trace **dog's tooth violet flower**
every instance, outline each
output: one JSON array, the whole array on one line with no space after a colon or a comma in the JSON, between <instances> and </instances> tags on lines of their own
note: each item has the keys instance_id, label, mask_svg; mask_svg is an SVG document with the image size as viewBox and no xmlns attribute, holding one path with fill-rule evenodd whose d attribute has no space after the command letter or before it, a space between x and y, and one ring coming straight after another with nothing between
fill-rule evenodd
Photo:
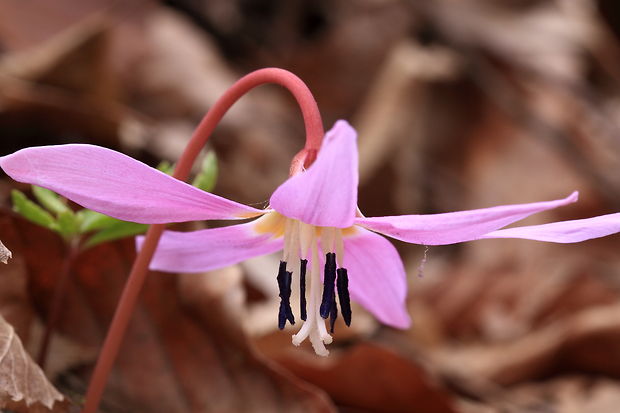
<instances>
[{"instance_id":1,"label":"dog's tooth violet flower","mask_svg":"<svg viewBox=\"0 0 620 413\"><path fill-rule=\"evenodd\" d=\"M535 213L577 201L576 192L561 200L431 215L415 215L368 218L362 217L357 208L358 160L355 131L344 121L339 121L327 135L315 163L306 170L289 178L271 195L270 206L258 220L238 225L191 232L165 231L151 265L152 269L167 271L201 272L233 264L252 257L283 250L277 278L280 291L279 328L297 321L290 303L291 288L298 288L300 293L299 317L305 323L293 338L295 346L308 338L317 354L328 355L326 345L332 341L324 320L329 319L331 333L339 311L346 325L351 324L350 298L360 303L384 323L399 328L407 328L411 322L405 305L407 286L404 266L394 246L377 232L408 242L429 245L449 244L475 239Z\"/></svg>"},{"instance_id":2,"label":"dog's tooth violet flower","mask_svg":"<svg viewBox=\"0 0 620 413\"><path fill-rule=\"evenodd\" d=\"M339 121L325 137L324 143L313 165L287 179L271 196L269 209L260 210L204 192L120 153L99 146L77 144L28 148L0 158L0 166L13 179L51 189L87 208L121 219L142 223L164 223L216 219L258 219L236 225L190 232L165 231L151 265L153 269L175 272L201 272L233 264L251 257L284 250L276 278L280 292L278 327L296 323L295 312L305 322L293 339L296 346L308 338L318 355L328 355L325 345L333 341L324 320L329 319L331 332L338 312L348 326L352 321L350 300L357 301L384 323L399 328L407 328L411 322L405 306L407 286L404 266L395 248L379 233L407 242L428 245L443 245L484 238L526 238L557 242L575 242L619 232L620 214L537 226L499 230L505 226L538 212L575 202L577 193L559 200L429 215L412 215L365 218L357 210L358 160L355 131L344 121ZM300 309L293 309L289 300L293 287L300 290Z\"/></svg>"}]
</instances>

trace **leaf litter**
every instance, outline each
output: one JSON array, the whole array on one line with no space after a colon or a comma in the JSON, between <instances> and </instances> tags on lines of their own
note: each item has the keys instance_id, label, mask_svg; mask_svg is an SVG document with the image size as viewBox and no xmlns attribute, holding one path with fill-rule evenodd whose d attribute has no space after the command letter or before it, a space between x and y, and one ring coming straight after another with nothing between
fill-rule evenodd
<instances>
[{"instance_id":1,"label":"leaf litter","mask_svg":"<svg viewBox=\"0 0 620 413\"><path fill-rule=\"evenodd\" d=\"M363 171L360 203L369 216L412 211L439 212L546 197L578 186L582 199L576 207L535 219L531 223L618 211L620 159L617 137L617 25L610 16L611 1L516 1L497 4L483 0L423 2L366 1L353 5L337 0L334 6L295 4L258 12L237 2L149 2L140 15L115 13L93 19L109 2L92 0L69 13L52 14L45 25L28 24L30 15L41 15L43 2L30 2L31 9L10 9L17 2L4 3L0 37L9 66L0 64L0 124L3 154L23 145L63 143L77 139L126 149L155 165L162 158L175 159L193 126L229 83L252 68L269 65L288 67L310 83L327 120L350 116L359 128ZM426 402L464 412L616 411L620 376L615 350L619 342L617 237L572 248L542 247L538 244L509 241L432 249L422 280L412 276L409 303L415 326L408 332L393 332L372 321L359 323L327 364L290 350L289 335L272 332L269 260L202 277L153 274L106 395L104 411L259 411L266 408L297 408L301 411L360 410L428 411ZM302 128L289 98L276 89L259 89L228 115L213 142L223 172L216 192L244 202L260 202L285 177L289 159L302 143ZM14 253L2 276L14 265L25 270L12 272L18 282L3 278L0 311L12 322L30 349L37 336L29 333L32 311L44 320L64 251L60 238L13 217L4 201L2 239ZM79 259L59 325L61 337L88 349L100 344L133 255L131 242L98 245ZM80 365L68 363L55 378L78 403L93 363L83 358ZM400 245L411 274L416 274L424 249ZM43 42L69 27L74 28L50 44ZM1 187L3 201L13 188ZM386 381L361 380L372 374ZM66 0L58 10L74 7Z\"/></svg>"}]
</instances>

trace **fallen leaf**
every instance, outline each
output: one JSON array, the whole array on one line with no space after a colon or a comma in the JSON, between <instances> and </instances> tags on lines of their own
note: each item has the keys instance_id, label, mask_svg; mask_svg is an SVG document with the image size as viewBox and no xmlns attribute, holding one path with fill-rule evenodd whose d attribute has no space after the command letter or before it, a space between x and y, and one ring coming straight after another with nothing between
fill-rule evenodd
<instances>
[{"instance_id":1,"label":"fallen leaf","mask_svg":"<svg viewBox=\"0 0 620 413\"><path fill-rule=\"evenodd\" d=\"M525 335L513 341L494 344L478 344L462 345L457 348L445 348L437 350L434 354L435 363L445 370L503 385L512 385L568 371L598 374L620 377L620 360L612 354L620 341L620 305L614 304L589 308Z\"/></svg>"},{"instance_id":2,"label":"fallen leaf","mask_svg":"<svg viewBox=\"0 0 620 413\"><path fill-rule=\"evenodd\" d=\"M13 219L7 215L0 215L0 233L7 244L11 246L13 257L8 264L1 269L0 274L0 313L14 328L26 347L30 350L29 343L30 329L34 316L34 310L29 298L27 282L27 264L21 252L23 246L18 229L13 223ZM2 182L0 185L0 190L1 196L8 196L10 189Z\"/></svg>"},{"instance_id":3,"label":"fallen leaf","mask_svg":"<svg viewBox=\"0 0 620 413\"><path fill-rule=\"evenodd\" d=\"M10 250L0 241L0 262L6 264L8 263L8 259L12 258L12 254Z\"/></svg>"},{"instance_id":4,"label":"fallen leaf","mask_svg":"<svg viewBox=\"0 0 620 413\"><path fill-rule=\"evenodd\" d=\"M120 406L128 411L169 412L213 412L228 411L249 412L260 411L315 412L332 411L331 403L323 392L297 378L258 354L249 343L231 307L243 305L243 296L238 294L235 286L239 277L232 274L225 283L215 283L206 275L194 274L181 277L169 274L151 273L142 291L142 299L134 314L102 402L102 408L116 409ZM57 326L59 333L87 348L102 342L135 254L133 241L128 239L117 242L102 244L85 251L76 260ZM30 291L45 319L64 251L58 237L23 220L17 220L27 247L23 252L29 265ZM70 389L82 395L91 371L81 369L82 382ZM41 263L44 253L47 258Z\"/></svg>"},{"instance_id":5,"label":"fallen leaf","mask_svg":"<svg viewBox=\"0 0 620 413\"><path fill-rule=\"evenodd\" d=\"M429 412L440 413L455 413L452 402L446 391L442 390L421 366L383 347L366 343L362 343L341 354L333 352L330 358L317 360L316 358L291 356L278 359L282 364L296 375L326 391L339 406L364 411L423 413Z\"/></svg>"},{"instance_id":6,"label":"fallen leaf","mask_svg":"<svg viewBox=\"0 0 620 413\"><path fill-rule=\"evenodd\" d=\"M44 411L52 411L57 403L66 400L47 379L42 371L25 351L20 340L12 326L0 315L0 407L25 412L30 412L39 405L46 408Z\"/></svg>"}]
</instances>

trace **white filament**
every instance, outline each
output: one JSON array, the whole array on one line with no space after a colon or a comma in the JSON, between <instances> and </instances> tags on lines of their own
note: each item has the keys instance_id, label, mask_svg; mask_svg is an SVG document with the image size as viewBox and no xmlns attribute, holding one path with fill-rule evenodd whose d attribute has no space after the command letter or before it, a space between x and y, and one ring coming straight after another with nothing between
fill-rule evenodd
<instances>
[{"instance_id":1,"label":"white filament","mask_svg":"<svg viewBox=\"0 0 620 413\"><path fill-rule=\"evenodd\" d=\"M339 268L343 268L344 266L344 247L342 234L342 230L340 229L335 229L335 247L337 264Z\"/></svg>"},{"instance_id":2,"label":"white filament","mask_svg":"<svg viewBox=\"0 0 620 413\"><path fill-rule=\"evenodd\" d=\"M310 273L310 296L308 303L307 319L297 334L292 336L292 343L297 346L299 345L308 337L316 354L322 356L326 356L330 353L324 345L332 343L332 337L328 333L325 325L325 321L320 317L321 286L320 267L318 252L317 239L313 227L307 226L311 228L309 242L312 255ZM300 234L302 250L305 242L304 238L307 234L304 229L305 224L301 223Z\"/></svg>"},{"instance_id":3,"label":"white filament","mask_svg":"<svg viewBox=\"0 0 620 413\"><path fill-rule=\"evenodd\" d=\"M313 226L306 224L298 220L299 230L300 254L301 259L307 259L308 253L312 242L314 238L315 230Z\"/></svg>"},{"instance_id":4,"label":"white filament","mask_svg":"<svg viewBox=\"0 0 620 413\"><path fill-rule=\"evenodd\" d=\"M321 230L321 243L322 249L324 254L334 251L335 228L329 227L323 227Z\"/></svg>"}]
</instances>

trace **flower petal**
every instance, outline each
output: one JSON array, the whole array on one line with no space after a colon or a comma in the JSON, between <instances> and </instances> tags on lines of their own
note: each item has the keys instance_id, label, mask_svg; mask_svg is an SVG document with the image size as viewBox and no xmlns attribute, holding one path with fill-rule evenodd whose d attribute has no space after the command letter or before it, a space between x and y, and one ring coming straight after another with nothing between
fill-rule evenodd
<instances>
[{"instance_id":1,"label":"flower petal","mask_svg":"<svg viewBox=\"0 0 620 413\"><path fill-rule=\"evenodd\" d=\"M355 217L357 198L358 174L358 156L356 142L356 131L345 121L339 120L335 125L325 136L324 142L315 162L305 171L290 178L277 188L270 200L271 207L285 216L297 219L311 225L337 227L342 228L352 226Z\"/></svg>"},{"instance_id":2,"label":"flower petal","mask_svg":"<svg viewBox=\"0 0 620 413\"><path fill-rule=\"evenodd\" d=\"M573 243L606 236L620 232L620 213L616 213L584 219L556 222L547 224L530 226L518 227L495 231L482 236L481 238L518 238L559 243Z\"/></svg>"},{"instance_id":3,"label":"flower petal","mask_svg":"<svg viewBox=\"0 0 620 413\"><path fill-rule=\"evenodd\" d=\"M577 201L578 193L574 192L565 199L543 202L500 206L482 209L427 215L411 215L363 218L356 218L355 223L372 230L406 242L428 245L442 245L468 241L481 238L483 235L525 218L535 213L565 205Z\"/></svg>"},{"instance_id":4,"label":"flower petal","mask_svg":"<svg viewBox=\"0 0 620 413\"><path fill-rule=\"evenodd\" d=\"M386 239L379 235L358 227L351 236L344 238L344 244L345 250L343 266L347 269L349 277L349 288L352 299L363 306L385 324L400 328L409 328L411 321L406 306L407 282L405 270L401 258L393 245Z\"/></svg>"},{"instance_id":5,"label":"flower petal","mask_svg":"<svg viewBox=\"0 0 620 413\"><path fill-rule=\"evenodd\" d=\"M169 272L186 272L191 273L207 271L235 264L250 258L275 252L283 248L283 237L274 237L273 233L263 232L258 229L260 219L249 223L189 232L165 231L162 236L150 265L150 269ZM144 236L139 236L136 241L138 250L144 241Z\"/></svg>"},{"instance_id":6,"label":"flower petal","mask_svg":"<svg viewBox=\"0 0 620 413\"><path fill-rule=\"evenodd\" d=\"M0 158L0 165L5 172L15 180L48 188L68 198L85 207L122 220L144 223L162 223L209 219L240 219L262 213L261 211L200 190L163 173L121 153L100 146L77 144L26 148L9 155Z\"/></svg>"}]
</instances>

